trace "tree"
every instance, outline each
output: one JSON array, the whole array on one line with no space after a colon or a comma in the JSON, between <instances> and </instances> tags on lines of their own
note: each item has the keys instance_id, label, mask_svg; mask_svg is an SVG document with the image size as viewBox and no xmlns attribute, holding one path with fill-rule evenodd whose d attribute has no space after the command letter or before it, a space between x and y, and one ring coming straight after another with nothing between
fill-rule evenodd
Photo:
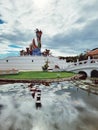
<instances>
[{"instance_id":1,"label":"tree","mask_svg":"<svg viewBox=\"0 0 98 130\"><path fill-rule=\"evenodd\" d=\"M48 60L47 60L44 65L45 66L42 66L43 71L48 71L49 64L48 66L49 62Z\"/></svg>"}]
</instances>

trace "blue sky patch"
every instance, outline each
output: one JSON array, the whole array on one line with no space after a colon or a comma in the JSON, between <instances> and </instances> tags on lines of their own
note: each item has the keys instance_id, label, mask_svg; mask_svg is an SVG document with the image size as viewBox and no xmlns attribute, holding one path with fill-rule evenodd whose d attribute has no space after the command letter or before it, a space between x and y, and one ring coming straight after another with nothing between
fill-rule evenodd
<instances>
[{"instance_id":1,"label":"blue sky patch","mask_svg":"<svg viewBox=\"0 0 98 130\"><path fill-rule=\"evenodd\" d=\"M23 47L16 45L12 44L10 45L9 46L9 47L14 48L21 48Z\"/></svg>"},{"instance_id":2,"label":"blue sky patch","mask_svg":"<svg viewBox=\"0 0 98 130\"><path fill-rule=\"evenodd\" d=\"M3 59L10 56L19 56L18 52L8 52L8 53L0 55L0 59Z\"/></svg>"},{"instance_id":3,"label":"blue sky patch","mask_svg":"<svg viewBox=\"0 0 98 130\"><path fill-rule=\"evenodd\" d=\"M0 24L4 24L5 23L1 18L0 20Z\"/></svg>"}]
</instances>

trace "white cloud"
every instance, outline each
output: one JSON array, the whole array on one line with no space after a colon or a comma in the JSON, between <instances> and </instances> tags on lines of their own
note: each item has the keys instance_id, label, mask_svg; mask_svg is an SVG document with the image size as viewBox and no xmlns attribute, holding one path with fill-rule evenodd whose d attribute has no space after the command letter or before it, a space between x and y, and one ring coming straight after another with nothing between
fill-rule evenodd
<instances>
[{"instance_id":1,"label":"white cloud","mask_svg":"<svg viewBox=\"0 0 98 130\"><path fill-rule=\"evenodd\" d=\"M54 48L54 53L59 54L72 55L73 53L73 55L78 52L81 52L80 48L74 39L76 38L76 35L74 35L74 30L78 32L83 32L81 31L83 30L88 31L88 27L87 29L84 29L90 24L90 28L94 25L90 23L93 23L94 20L98 19L98 2L95 0L81 0L83 1L77 0L28 0L1 0L0 3L0 16L5 22L6 23L0 25L0 37L1 39L0 44L2 49L2 44L4 44L6 49L10 44L16 44L25 46L29 46L29 45L32 40L32 38L35 38L34 30L37 28L41 29L43 32L42 40L43 44L42 46L48 49L48 45L50 50ZM83 42L86 44L85 46L85 50L88 45L88 44L92 42L96 47L96 42L92 40L86 42L87 41L82 41L83 34L79 33L80 41L78 40L81 44ZM60 42L60 43L55 40L52 41L51 40L52 38L53 40L55 36L59 36L55 38L60 39L61 35L63 38L62 42ZM77 46L77 52L73 47L73 50L69 48L71 48L71 41L74 41L73 45ZM66 51L68 52L64 53L61 48L64 45L65 47L69 47ZM71 38L68 43L67 39L68 40L67 36L70 37L68 36L73 35L69 38ZM59 46L60 48L56 50L55 51L55 46ZM5 49L5 53L9 52L7 51L9 50ZM93 49L91 44L89 48ZM51 42L51 44L47 43L49 41L51 41ZM70 49L72 52L68 53ZM61 47L58 44L62 44ZM66 37L64 39L63 35L64 36ZM93 34L94 36L94 32L93 30Z\"/></svg>"},{"instance_id":2,"label":"white cloud","mask_svg":"<svg viewBox=\"0 0 98 130\"><path fill-rule=\"evenodd\" d=\"M40 0L42 1L38 0L32 0L34 4L35 8L42 9L46 9L46 8L50 1L48 0Z\"/></svg>"}]
</instances>

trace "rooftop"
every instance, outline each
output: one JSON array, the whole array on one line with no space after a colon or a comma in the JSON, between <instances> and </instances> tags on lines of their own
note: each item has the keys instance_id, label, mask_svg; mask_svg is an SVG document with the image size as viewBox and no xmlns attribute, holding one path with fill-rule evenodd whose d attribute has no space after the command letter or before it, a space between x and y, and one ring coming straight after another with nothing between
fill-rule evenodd
<instances>
[{"instance_id":1,"label":"rooftop","mask_svg":"<svg viewBox=\"0 0 98 130\"><path fill-rule=\"evenodd\" d=\"M87 55L91 56L96 55L98 55L98 48L92 50L88 52L87 51Z\"/></svg>"}]
</instances>

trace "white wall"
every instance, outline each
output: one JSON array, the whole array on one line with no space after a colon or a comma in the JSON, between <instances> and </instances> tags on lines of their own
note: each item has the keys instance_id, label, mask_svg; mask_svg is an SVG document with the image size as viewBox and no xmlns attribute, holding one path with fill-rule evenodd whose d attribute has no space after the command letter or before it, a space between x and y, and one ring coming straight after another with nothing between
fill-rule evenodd
<instances>
[{"instance_id":1,"label":"white wall","mask_svg":"<svg viewBox=\"0 0 98 130\"><path fill-rule=\"evenodd\" d=\"M64 66L63 67L65 66L66 68L66 61L62 60L60 60L56 57L51 57L35 56L21 56L17 57L8 57L4 59L1 59L0 62L0 70L12 69L15 68L13 69L24 70L29 70L36 71L40 71L42 70L42 66L44 65L48 58L50 68L51 68L53 69L55 65L59 65L60 67ZM33 59L33 63L32 61Z\"/></svg>"}]
</instances>

